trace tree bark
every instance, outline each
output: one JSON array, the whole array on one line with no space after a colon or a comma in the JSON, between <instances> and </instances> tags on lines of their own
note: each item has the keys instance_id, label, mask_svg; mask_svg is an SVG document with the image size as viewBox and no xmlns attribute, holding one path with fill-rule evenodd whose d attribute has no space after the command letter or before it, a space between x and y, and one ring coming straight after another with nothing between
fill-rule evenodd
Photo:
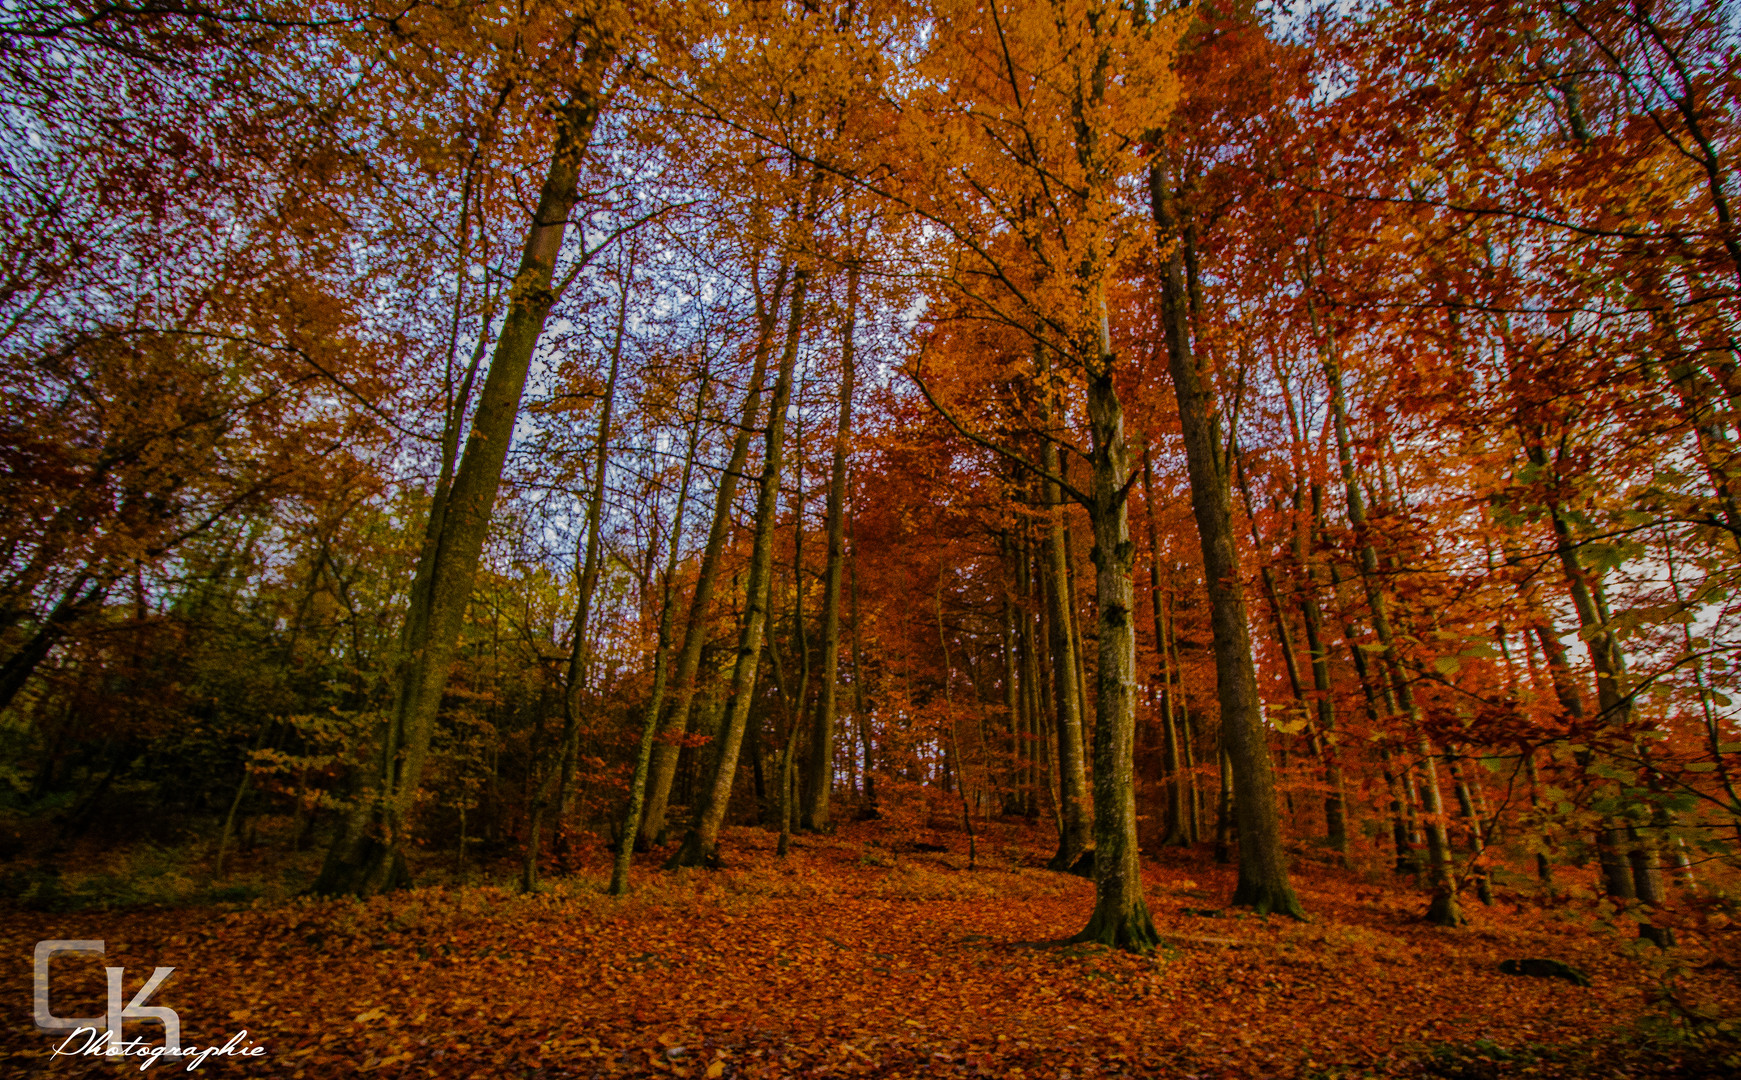
<instances>
[{"instance_id":1,"label":"tree bark","mask_svg":"<svg viewBox=\"0 0 1741 1080\"><path fill-rule=\"evenodd\" d=\"M452 487L431 512L430 526L413 584L411 602L401 636L395 700L381 732L375 773L366 792L338 830L314 889L318 893L369 896L409 879L402 853L448 671L457 645L531 360L554 299L552 280L577 192L579 169L604 100L598 92L612 51L595 41L586 48L579 85L557 114L551 161L526 239L505 318Z\"/></svg>"},{"instance_id":2,"label":"tree bark","mask_svg":"<svg viewBox=\"0 0 1741 1080\"><path fill-rule=\"evenodd\" d=\"M1239 832L1239 879L1233 903L1304 918L1304 913L1290 883L1249 636L1249 626L1234 530L1227 464L1222 458L1222 437L1214 386L1192 355L1181 255L1176 246L1161 268L1162 315L1185 447L1193 508L1204 558L1205 582L1209 595L1223 735L1237 791L1235 803ZM1177 234L1162 150L1149 173L1152 212L1160 238L1166 243Z\"/></svg>"},{"instance_id":3,"label":"tree bark","mask_svg":"<svg viewBox=\"0 0 1741 1080\"><path fill-rule=\"evenodd\" d=\"M1156 518L1151 446L1145 441L1142 459L1146 522L1151 554L1149 565L1152 617L1159 677L1162 683L1160 707L1163 730L1162 736L1163 768L1166 774L1167 811L1162 846L1189 846L1184 781L1180 768L1180 745L1173 713L1172 673L1169 655L1171 596L1163 593L1160 569L1161 552Z\"/></svg>"},{"instance_id":4,"label":"tree bark","mask_svg":"<svg viewBox=\"0 0 1741 1080\"><path fill-rule=\"evenodd\" d=\"M859 268L855 263L847 271L847 312L842 337L841 361L842 367L831 475L826 506L827 563L825 572L821 634L823 649L818 699L811 743L810 774L801 827L817 832L830 828L830 808L833 774L840 645L840 604L844 557L844 507L855 376L854 336L859 287Z\"/></svg>"},{"instance_id":5,"label":"tree bark","mask_svg":"<svg viewBox=\"0 0 1741 1080\"><path fill-rule=\"evenodd\" d=\"M1346 492L1348 517L1359 538L1360 571L1373 629L1382 648L1395 710L1406 716L1421 754L1423 811L1428 857L1429 883L1434 892L1427 915L1429 921L1442 926L1460 926L1464 921L1459 907L1444 806L1436 768L1436 758L1424 727L1423 713L1415 699L1389 620L1387 600L1379 584L1377 554L1366 526L1365 504L1355 472L1347 421L1345 395L1334 344L1328 341L1321 351L1321 360L1328 385L1340 470Z\"/></svg>"},{"instance_id":6,"label":"tree bark","mask_svg":"<svg viewBox=\"0 0 1741 1080\"><path fill-rule=\"evenodd\" d=\"M709 534L697 572L697 581L686 625L684 643L676 666L671 705L656 743L650 768L648 799L639 830L639 845L644 848L657 843L665 830L668 803L681 749L679 741L688 731L702 655L707 639L708 616L718 572L730 532L733 505L759 413L767 362L790 266L781 264L769 300L762 304L749 384L731 453L720 477Z\"/></svg>"},{"instance_id":7,"label":"tree bark","mask_svg":"<svg viewBox=\"0 0 1741 1080\"><path fill-rule=\"evenodd\" d=\"M689 435L675 509L669 534L667 559L660 609L652 684L643 717L642 733L630 786L629 800L617 851L609 890L612 895L622 895L628 890L628 878L644 805L653 748L669 672L673 617L676 604L675 576L679 561L684 519L709 386L709 372L704 365L696 399L696 412Z\"/></svg>"},{"instance_id":8,"label":"tree bark","mask_svg":"<svg viewBox=\"0 0 1741 1080\"><path fill-rule=\"evenodd\" d=\"M1058 794L1061 826L1058 849L1048 865L1052 870L1069 871L1088 849L1092 825L1084 763L1082 695L1078 686L1077 641L1074 635L1065 540L1063 496L1057 483L1043 480L1042 489L1048 510L1047 531L1041 560L1041 577L1049 618L1049 644L1051 653L1057 741ZM1043 446L1043 467L1053 476L1058 475L1060 458L1056 444L1048 438ZM1042 423L1051 423L1051 390L1042 388Z\"/></svg>"},{"instance_id":9,"label":"tree bark","mask_svg":"<svg viewBox=\"0 0 1741 1080\"><path fill-rule=\"evenodd\" d=\"M753 546L745 599L746 610L732 680L732 693L720 736L720 748L711 783L705 786L682 845L667 864L668 868L718 864L717 844L735 781L738 761L761 660L767 626L768 585L772 569L772 542L777 508L785 426L805 310L808 270L798 269L794 278L785 345L771 398L763 467L759 486Z\"/></svg>"},{"instance_id":10,"label":"tree bark","mask_svg":"<svg viewBox=\"0 0 1741 1080\"><path fill-rule=\"evenodd\" d=\"M1094 757L1094 877L1097 903L1088 924L1076 939L1137 951L1150 951L1158 941L1146 903L1140 873L1134 783L1136 649L1133 570L1135 549L1129 534L1127 492L1132 478L1121 403L1112 379L1112 355L1103 318L1098 346L1100 362L1089 371L1087 402L1092 441L1091 521L1095 542L1091 557L1095 567L1098 651Z\"/></svg>"},{"instance_id":11,"label":"tree bark","mask_svg":"<svg viewBox=\"0 0 1741 1080\"><path fill-rule=\"evenodd\" d=\"M629 305L633 266L632 261L625 271L593 454L592 485L586 508L584 554L578 567L576 606L571 628L571 644L563 696L563 724L557 780L557 833L560 838L572 786L579 741L579 721L591 655L588 633L593 600L602 571L601 526L609 469L609 440ZM551 777L546 775L536 786L530 805L530 817L521 882L522 891L531 892L537 887L537 867L543 814L548 804ZM538 771L539 740L535 733L532 745L533 765L529 778Z\"/></svg>"}]
</instances>

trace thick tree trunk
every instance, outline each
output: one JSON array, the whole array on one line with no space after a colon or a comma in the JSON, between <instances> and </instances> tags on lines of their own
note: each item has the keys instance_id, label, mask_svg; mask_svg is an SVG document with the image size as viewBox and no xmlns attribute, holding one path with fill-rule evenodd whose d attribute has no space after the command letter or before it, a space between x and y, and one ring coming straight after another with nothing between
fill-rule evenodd
<instances>
[{"instance_id":1,"label":"thick tree trunk","mask_svg":"<svg viewBox=\"0 0 1741 1080\"><path fill-rule=\"evenodd\" d=\"M1161 269L1163 320L1186 454L1193 509L1203 551L1206 587L1209 594L1223 737L1237 789L1235 804L1239 833L1239 879L1234 898L1235 903L1301 917L1305 916L1291 885L1276 804L1275 789L1249 637L1249 626L1234 529L1227 464L1224 460L1215 391L1207 373L1201 370L1192 354L1181 256L1175 251ZM1163 242L1175 236L1170 187L1163 163L1158 159L1149 176L1153 215Z\"/></svg>"},{"instance_id":2,"label":"thick tree trunk","mask_svg":"<svg viewBox=\"0 0 1741 1080\"><path fill-rule=\"evenodd\" d=\"M553 275L577 192L580 165L603 101L598 92L611 52L595 42L584 57L580 85L557 113L551 162L524 246L506 314L452 487L432 511L431 526L419 563L401 640L395 699L380 735L376 772L356 808L340 826L315 887L316 893L372 895L408 879L401 849L409 829L439 705L457 645L533 353L554 300Z\"/></svg>"},{"instance_id":3,"label":"thick tree trunk","mask_svg":"<svg viewBox=\"0 0 1741 1080\"><path fill-rule=\"evenodd\" d=\"M749 384L732 449L719 480L711 526L697 572L697 581L690 605L683 644L672 685L672 701L653 751L646 805L639 831L639 845L644 848L657 842L665 830L668 803L681 749L679 741L688 730L707 633L709 610L722 557L728 541L739 479L748 457L751 440L759 415L763 384L780 305L790 268L783 263L776 277L770 298L762 304Z\"/></svg>"},{"instance_id":4,"label":"thick tree trunk","mask_svg":"<svg viewBox=\"0 0 1741 1080\"><path fill-rule=\"evenodd\" d=\"M718 836L728 809L767 630L768 584L771 578L773 534L777 510L784 435L805 311L807 270L795 272L785 345L771 398L763 467L758 494L754 538L745 600L746 610L733 674L732 693L719 739L720 745L711 783L706 784L681 847L668 863L668 868L716 864Z\"/></svg>"},{"instance_id":5,"label":"thick tree trunk","mask_svg":"<svg viewBox=\"0 0 1741 1080\"><path fill-rule=\"evenodd\" d=\"M855 264L847 272L847 311L842 337L841 374L831 475L826 506L827 563L825 572L822 621L822 661L818 699L811 743L810 774L801 826L818 832L830 828L830 800L833 777L840 642L840 604L844 557L844 507L855 376L854 333L858 300L859 270Z\"/></svg>"},{"instance_id":6,"label":"thick tree trunk","mask_svg":"<svg viewBox=\"0 0 1741 1080\"><path fill-rule=\"evenodd\" d=\"M1094 759L1094 871L1096 906L1088 924L1076 939L1137 951L1149 951L1158 941L1144 898L1140 871L1134 784L1136 647L1133 570L1135 549L1129 534L1127 493L1131 470L1121 404L1111 377L1111 349L1103 331L1099 342L1102 370L1089 372L1088 410L1093 446L1090 518L1096 540L1091 558L1095 566L1098 650Z\"/></svg>"}]
</instances>

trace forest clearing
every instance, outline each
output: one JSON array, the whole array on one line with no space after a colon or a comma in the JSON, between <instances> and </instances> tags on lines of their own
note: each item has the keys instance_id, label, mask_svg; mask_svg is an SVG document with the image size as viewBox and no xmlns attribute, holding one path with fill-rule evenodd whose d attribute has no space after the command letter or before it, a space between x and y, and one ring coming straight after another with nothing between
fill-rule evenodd
<instances>
[{"instance_id":1,"label":"forest clearing","mask_svg":"<svg viewBox=\"0 0 1741 1080\"><path fill-rule=\"evenodd\" d=\"M0 5L0 869L7 1076L138 1068L245 1076L1012 1075L1585 1077L1741 1074L1741 4L1716 0L8 0Z\"/></svg>"}]
</instances>

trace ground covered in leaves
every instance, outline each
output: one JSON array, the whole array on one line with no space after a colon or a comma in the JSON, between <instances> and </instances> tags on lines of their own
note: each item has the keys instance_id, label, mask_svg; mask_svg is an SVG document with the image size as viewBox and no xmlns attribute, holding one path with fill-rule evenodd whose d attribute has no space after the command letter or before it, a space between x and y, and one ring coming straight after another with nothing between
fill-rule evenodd
<instances>
[{"instance_id":1,"label":"ground covered in leaves","mask_svg":"<svg viewBox=\"0 0 1741 1080\"><path fill-rule=\"evenodd\" d=\"M1087 921L1091 884L1040 868L1043 837L1013 830L981 836L972 870L962 836L897 839L871 823L800 841L789 859L775 859L772 835L751 828L727 831L728 868L715 872L637 872L635 894L622 902L600 895L598 875L563 878L533 897L490 886L418 889L368 902L310 901L56 913L6 910L0 936L6 1017L0 1032L0 1076L123 1075L120 1065L48 1053L57 1040L30 1025L32 948L39 939L103 939L107 956L55 960L53 1007L60 1016L103 1012L105 964L125 967L128 998L156 965L177 969L152 1001L178 1011L185 1043L213 1044L244 1028L267 1052L255 1059L205 1062L204 1075L280 1077L902 1076L1441 1077L1741 1076L1741 970L1735 934L1715 911L1687 919L1673 953L1644 948L1586 903L1502 902L1474 910L1471 928L1446 932L1420 923L1421 897L1378 879L1301 863L1296 874L1310 923L1218 910L1232 891L1231 871L1182 855L1145 866L1150 905L1166 946L1148 958L1060 944ZM1500 973L1503 959L1557 958L1588 973L1590 986ZM156 1025L138 1022L127 1033L158 1038ZM163 1062L150 1074L181 1074L183 1063Z\"/></svg>"}]
</instances>

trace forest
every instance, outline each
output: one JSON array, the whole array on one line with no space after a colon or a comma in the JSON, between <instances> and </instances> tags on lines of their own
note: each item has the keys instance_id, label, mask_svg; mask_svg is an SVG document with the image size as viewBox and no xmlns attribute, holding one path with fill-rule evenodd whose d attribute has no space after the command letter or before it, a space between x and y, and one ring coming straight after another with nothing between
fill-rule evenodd
<instances>
[{"instance_id":1,"label":"forest","mask_svg":"<svg viewBox=\"0 0 1741 1080\"><path fill-rule=\"evenodd\" d=\"M1741 8L1715 0L77 0L0 1L0 756L0 1071L19 1077L201 1069L224 1076L606 1076L1721 1077L1741 1068Z\"/></svg>"}]
</instances>

